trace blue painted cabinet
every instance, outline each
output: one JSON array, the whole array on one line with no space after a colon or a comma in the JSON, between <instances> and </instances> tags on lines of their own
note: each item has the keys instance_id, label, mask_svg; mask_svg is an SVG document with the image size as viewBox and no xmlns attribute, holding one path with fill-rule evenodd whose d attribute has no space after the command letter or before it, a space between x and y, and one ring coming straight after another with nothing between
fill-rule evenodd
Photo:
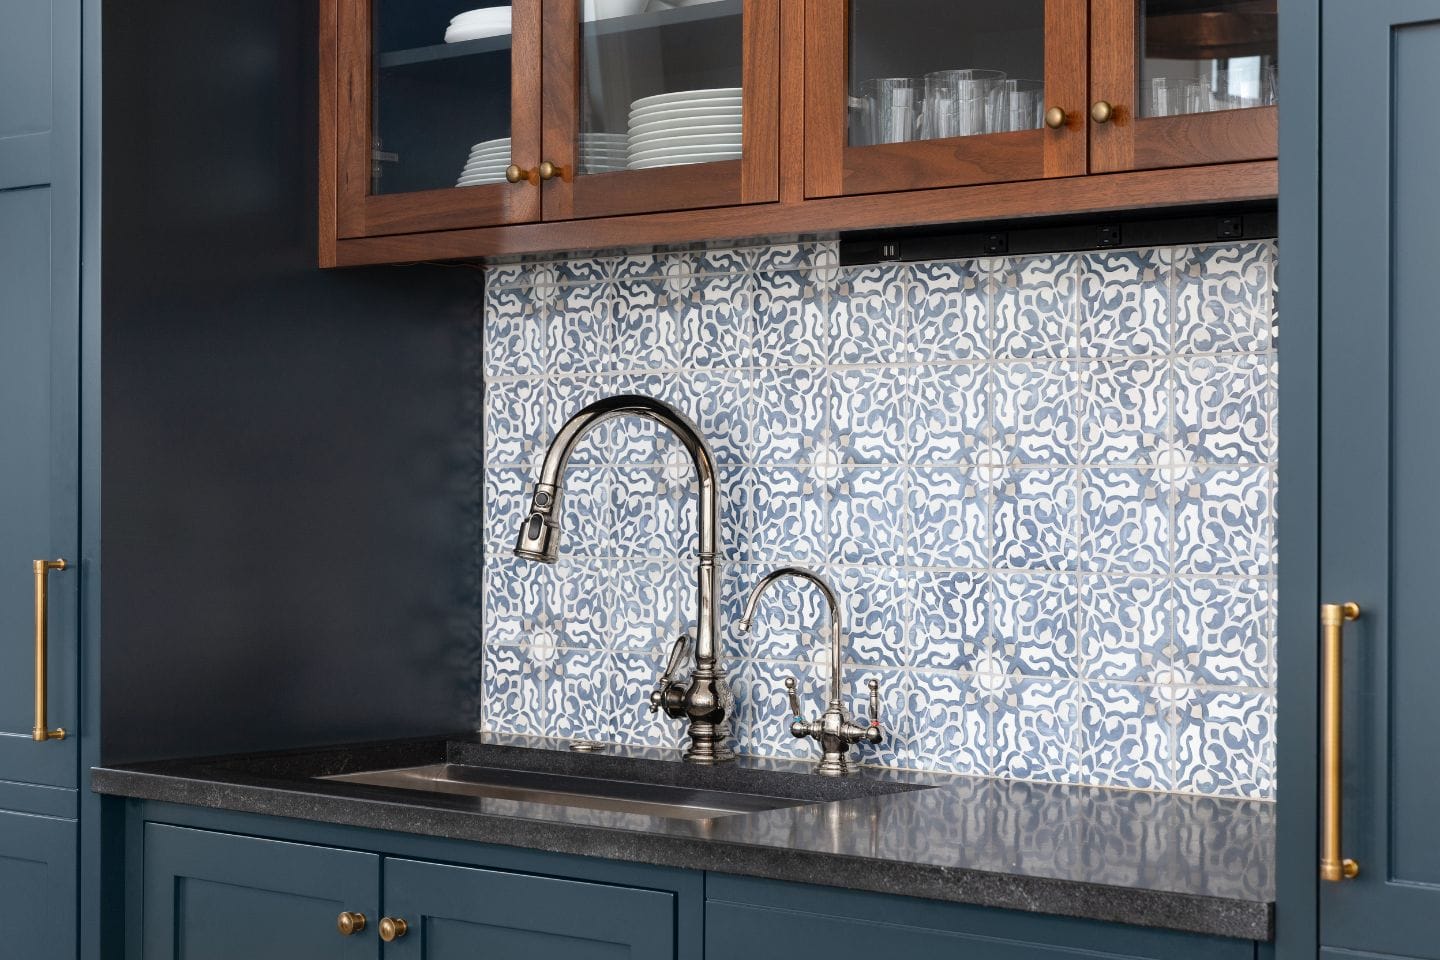
<instances>
[{"instance_id":1,"label":"blue painted cabinet","mask_svg":"<svg viewBox=\"0 0 1440 960\"><path fill-rule=\"evenodd\" d=\"M706 924L706 957L754 960L798 960L810 957L962 957L973 960L1089 960L1153 958L1157 960L1254 960L1256 947L1253 942L936 902L748 878L711 875L707 883Z\"/></svg>"},{"instance_id":2,"label":"blue painted cabinet","mask_svg":"<svg viewBox=\"0 0 1440 960\"><path fill-rule=\"evenodd\" d=\"M1320 205L1319 578L1322 601L1359 603L1360 617L1344 626L1342 820L1340 856L1358 862L1356 878L1318 883L1318 933L1321 956L1379 954L1440 959L1440 755L1435 738L1440 722L1440 653L1434 600L1440 576L1440 497L1440 432L1436 428L1436 362L1440 355L1440 316L1434 279L1440 259L1440 133L1431 110L1440 81L1440 0L1326 0L1321 25ZM1281 726L1281 737L1301 745L1306 732Z\"/></svg>"},{"instance_id":3,"label":"blue painted cabinet","mask_svg":"<svg viewBox=\"0 0 1440 960\"><path fill-rule=\"evenodd\" d=\"M373 931L379 917L380 858L374 854L148 823L144 829L143 960L356 960L379 957L381 946ZM341 934L337 921L342 910L365 916L368 928L348 936Z\"/></svg>"},{"instance_id":4,"label":"blue painted cabinet","mask_svg":"<svg viewBox=\"0 0 1440 960\"><path fill-rule=\"evenodd\" d=\"M75 956L77 934L75 902L77 834L74 821L31 813L0 811L0 955L35 960Z\"/></svg>"},{"instance_id":5,"label":"blue painted cabinet","mask_svg":"<svg viewBox=\"0 0 1440 960\"><path fill-rule=\"evenodd\" d=\"M386 946L385 960L467 960L481 956L535 960L671 960L675 955L675 893L392 858L385 860L384 914L406 922L407 934Z\"/></svg>"}]
</instances>

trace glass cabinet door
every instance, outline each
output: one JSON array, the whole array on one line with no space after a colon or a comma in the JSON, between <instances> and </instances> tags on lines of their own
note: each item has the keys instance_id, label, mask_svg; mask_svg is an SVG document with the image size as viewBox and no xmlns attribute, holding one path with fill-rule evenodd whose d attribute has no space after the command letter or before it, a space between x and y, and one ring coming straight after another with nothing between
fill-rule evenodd
<instances>
[{"instance_id":1,"label":"glass cabinet door","mask_svg":"<svg viewBox=\"0 0 1440 960\"><path fill-rule=\"evenodd\" d=\"M1074 175L1085 172L1086 0L808 0L806 23L806 191L809 196L832 196Z\"/></svg>"},{"instance_id":2,"label":"glass cabinet door","mask_svg":"<svg viewBox=\"0 0 1440 960\"><path fill-rule=\"evenodd\" d=\"M1099 172L1274 158L1277 153L1278 56L1277 0L1096 0L1093 44L1104 53L1096 56L1093 79L1092 128L1092 167Z\"/></svg>"},{"instance_id":3,"label":"glass cabinet door","mask_svg":"<svg viewBox=\"0 0 1440 960\"><path fill-rule=\"evenodd\" d=\"M522 222L539 219L540 54L541 0L345 0L339 8L340 66L339 236L366 236Z\"/></svg>"},{"instance_id":4,"label":"glass cabinet door","mask_svg":"<svg viewBox=\"0 0 1440 960\"><path fill-rule=\"evenodd\" d=\"M544 104L544 216L547 220L701 208L778 199L778 37L780 0L547 0L545 23L546 65Z\"/></svg>"}]
</instances>

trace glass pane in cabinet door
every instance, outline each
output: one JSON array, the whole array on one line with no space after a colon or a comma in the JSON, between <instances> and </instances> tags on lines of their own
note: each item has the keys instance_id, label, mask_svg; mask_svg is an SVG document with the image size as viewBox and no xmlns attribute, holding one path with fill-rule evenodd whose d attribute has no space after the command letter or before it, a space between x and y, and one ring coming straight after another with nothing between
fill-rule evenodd
<instances>
[{"instance_id":1,"label":"glass pane in cabinet door","mask_svg":"<svg viewBox=\"0 0 1440 960\"><path fill-rule=\"evenodd\" d=\"M1141 63L1138 97L1142 116L1161 117L1275 105L1278 97L1277 24L1277 0L1141 0L1138 22Z\"/></svg>"},{"instance_id":2,"label":"glass pane in cabinet door","mask_svg":"<svg viewBox=\"0 0 1440 960\"><path fill-rule=\"evenodd\" d=\"M742 0L581 0L581 91L578 166L581 175L738 159L742 152Z\"/></svg>"},{"instance_id":3,"label":"glass pane in cabinet door","mask_svg":"<svg viewBox=\"0 0 1440 960\"><path fill-rule=\"evenodd\" d=\"M1045 0L883 0L849 0L848 144L860 146L1009 132L1042 127L1044 114Z\"/></svg>"},{"instance_id":4,"label":"glass pane in cabinet door","mask_svg":"<svg viewBox=\"0 0 1440 960\"><path fill-rule=\"evenodd\" d=\"M372 0L372 30L374 38L371 194L389 194L504 182L505 168L510 164L511 86L511 6L482 0Z\"/></svg>"}]
</instances>

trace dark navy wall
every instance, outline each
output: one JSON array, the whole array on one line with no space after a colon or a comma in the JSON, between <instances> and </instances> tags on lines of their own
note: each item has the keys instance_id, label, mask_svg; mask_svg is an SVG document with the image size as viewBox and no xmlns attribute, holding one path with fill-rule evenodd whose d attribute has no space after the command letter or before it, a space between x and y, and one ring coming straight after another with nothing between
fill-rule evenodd
<instances>
[{"instance_id":1,"label":"dark navy wall","mask_svg":"<svg viewBox=\"0 0 1440 960\"><path fill-rule=\"evenodd\" d=\"M281 0L195 0L182 4L138 0L104 21L104 110L102 338L103 759L108 762L464 729L478 716L479 610L479 272L467 268L430 266L323 272L315 268L316 4Z\"/></svg>"}]
</instances>

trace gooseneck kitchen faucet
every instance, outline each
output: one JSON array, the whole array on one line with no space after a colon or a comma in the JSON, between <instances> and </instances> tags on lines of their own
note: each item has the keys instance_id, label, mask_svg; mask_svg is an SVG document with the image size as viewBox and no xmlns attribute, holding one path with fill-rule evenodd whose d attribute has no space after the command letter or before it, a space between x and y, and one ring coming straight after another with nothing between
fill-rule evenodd
<instances>
[{"instance_id":1,"label":"gooseneck kitchen faucet","mask_svg":"<svg viewBox=\"0 0 1440 960\"><path fill-rule=\"evenodd\" d=\"M830 654L830 690L827 708L820 718L806 721L801 711L795 677L788 677L784 680L792 717L790 727L791 735L797 738L813 738L822 747L822 758L817 767L817 773L828 776L844 776L854 771L845 754L851 745L864 741L874 744L882 743L883 735L879 719L879 683L873 678L867 681L870 699L870 719L868 724L852 722L841 701L843 631L839 602L834 592L822 577L802 567L789 566L776 569L762 578L751 591L743 614L737 625L742 632L749 632L763 594L775 582L783 577L792 576L808 581L820 590L828 606Z\"/></svg>"},{"instance_id":2,"label":"gooseneck kitchen faucet","mask_svg":"<svg viewBox=\"0 0 1440 960\"><path fill-rule=\"evenodd\" d=\"M683 759L698 764L713 764L733 760L728 719L733 703L718 656L718 587L716 565L719 490L713 453L695 425L687 417L661 401L641 395L619 395L598 400L579 410L563 425L548 448L514 552L518 558L553 564L558 558L563 477L575 447L584 436L602 422L630 415L652 420L668 428L688 450L698 475L698 605L694 663L688 682L673 679L691 640L683 635L676 642L648 706L652 713L662 709L673 719L687 719L690 743Z\"/></svg>"}]
</instances>

